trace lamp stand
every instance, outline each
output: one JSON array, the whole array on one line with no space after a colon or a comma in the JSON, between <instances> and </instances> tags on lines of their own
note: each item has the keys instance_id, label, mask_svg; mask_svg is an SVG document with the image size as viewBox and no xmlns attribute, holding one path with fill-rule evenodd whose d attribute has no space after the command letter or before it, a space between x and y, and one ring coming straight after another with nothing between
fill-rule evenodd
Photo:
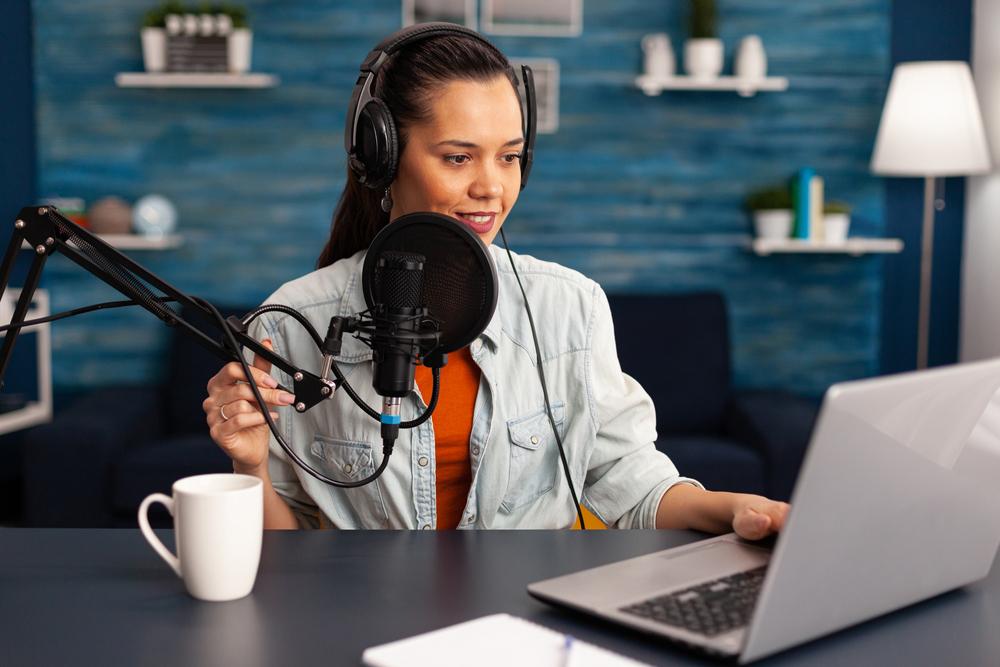
<instances>
[{"instance_id":1,"label":"lamp stand","mask_svg":"<svg viewBox=\"0 0 1000 667\"><path fill-rule=\"evenodd\" d=\"M935 177L929 176L924 178L924 191L922 237L921 273L920 288L917 348L917 369L927 368L928 360L928 347L931 297L934 221Z\"/></svg>"}]
</instances>

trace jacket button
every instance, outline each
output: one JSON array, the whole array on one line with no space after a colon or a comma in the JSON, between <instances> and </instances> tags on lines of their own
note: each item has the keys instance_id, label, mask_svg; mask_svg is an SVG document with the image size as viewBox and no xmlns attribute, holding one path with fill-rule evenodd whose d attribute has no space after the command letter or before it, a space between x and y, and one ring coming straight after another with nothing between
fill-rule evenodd
<instances>
[{"instance_id":1,"label":"jacket button","mask_svg":"<svg viewBox=\"0 0 1000 667\"><path fill-rule=\"evenodd\" d=\"M472 449L472 454L475 455L479 455L480 451L480 450L479 446L474 446Z\"/></svg>"},{"instance_id":2,"label":"jacket button","mask_svg":"<svg viewBox=\"0 0 1000 667\"><path fill-rule=\"evenodd\" d=\"M346 464L344 467L346 473L350 474L352 472L353 468L352 464Z\"/></svg>"},{"instance_id":3,"label":"jacket button","mask_svg":"<svg viewBox=\"0 0 1000 667\"><path fill-rule=\"evenodd\" d=\"M530 439L530 442L533 444L538 444L539 440L539 439L536 435L532 435Z\"/></svg>"},{"instance_id":4,"label":"jacket button","mask_svg":"<svg viewBox=\"0 0 1000 667\"><path fill-rule=\"evenodd\" d=\"M422 467L426 467L429 463L429 459L425 456L422 456L418 458L418 465Z\"/></svg>"}]
</instances>

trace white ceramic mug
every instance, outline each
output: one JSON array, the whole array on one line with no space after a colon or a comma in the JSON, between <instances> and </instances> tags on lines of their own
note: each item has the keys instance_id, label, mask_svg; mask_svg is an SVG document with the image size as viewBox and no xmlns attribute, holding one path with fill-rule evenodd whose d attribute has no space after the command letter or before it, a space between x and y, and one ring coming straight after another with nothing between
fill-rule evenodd
<instances>
[{"instance_id":1,"label":"white ceramic mug","mask_svg":"<svg viewBox=\"0 0 1000 667\"><path fill-rule=\"evenodd\" d=\"M234 600L248 595L253 587L259 565L263 526L263 500L262 481L254 476L235 474L207 474L180 479L172 485L172 497L159 493L151 494L143 500L138 511L139 524L143 534L154 549L183 580L188 591L195 598L210 601ZM147 517L148 507L155 502L161 502L173 516L177 551L176 556L167 549L151 529Z\"/></svg>"}]
</instances>

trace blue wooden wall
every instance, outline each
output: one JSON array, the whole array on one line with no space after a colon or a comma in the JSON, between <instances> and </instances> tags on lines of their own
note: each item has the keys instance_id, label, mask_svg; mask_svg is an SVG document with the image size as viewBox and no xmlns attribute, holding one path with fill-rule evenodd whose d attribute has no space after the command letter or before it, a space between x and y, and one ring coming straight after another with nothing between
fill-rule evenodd
<instances>
[{"instance_id":1,"label":"blue wooden wall","mask_svg":"<svg viewBox=\"0 0 1000 667\"><path fill-rule=\"evenodd\" d=\"M730 93L671 93L648 98L630 84L641 68L640 38L650 31L667 31L678 50L683 38L686 1L584 0L584 34L579 38L494 38L509 56L557 58L561 64L560 131L539 137L532 181L506 225L514 249L577 268L616 293L720 288L729 298L738 385L778 387L817 394L831 382L875 374L879 367L882 259L832 256L756 257L744 248L750 225L740 204L748 189L782 180L802 164L814 167L826 178L828 195L853 203L855 231L878 236L884 228L882 185L867 168L889 72L890 0L719 0L720 29L729 57L742 34L762 35L773 73L790 77L790 90L744 99ZM254 69L281 75L281 87L259 91L118 89L113 74L140 69L139 20L151 2L34 0L39 194L96 198L113 193L130 200L155 191L176 202L186 243L180 250L130 254L150 269L183 289L218 302L260 300L284 281L310 271L328 232L329 220L343 182L342 125L357 65L373 44L401 24L398 0L248 1L255 30ZM144 310L84 315L54 324L55 383L62 389L158 378L163 371L160 353L167 330ZM64 258L54 257L45 272L57 311L118 296Z\"/></svg>"}]
</instances>

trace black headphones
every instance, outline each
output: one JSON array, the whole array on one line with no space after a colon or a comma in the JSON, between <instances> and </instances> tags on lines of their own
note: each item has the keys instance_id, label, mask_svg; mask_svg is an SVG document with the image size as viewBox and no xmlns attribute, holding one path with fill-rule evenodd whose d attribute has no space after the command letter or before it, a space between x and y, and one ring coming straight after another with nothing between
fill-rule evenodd
<instances>
[{"instance_id":1,"label":"black headphones","mask_svg":"<svg viewBox=\"0 0 1000 667\"><path fill-rule=\"evenodd\" d=\"M349 166L361 183L372 189L386 188L395 177L398 165L399 142L395 120L384 102L372 94L374 83L380 69L392 54L406 45L422 40L444 35L461 35L471 37L486 45L503 58L503 54L491 43L475 31L456 24L438 22L419 24L407 27L387 37L370 52L361 65L359 77L352 93L345 129L345 144ZM528 66L522 65L521 70L526 111L523 126L525 142L520 156L521 178L520 189L524 189L531 168L536 130L536 106L533 74Z\"/></svg>"}]
</instances>

